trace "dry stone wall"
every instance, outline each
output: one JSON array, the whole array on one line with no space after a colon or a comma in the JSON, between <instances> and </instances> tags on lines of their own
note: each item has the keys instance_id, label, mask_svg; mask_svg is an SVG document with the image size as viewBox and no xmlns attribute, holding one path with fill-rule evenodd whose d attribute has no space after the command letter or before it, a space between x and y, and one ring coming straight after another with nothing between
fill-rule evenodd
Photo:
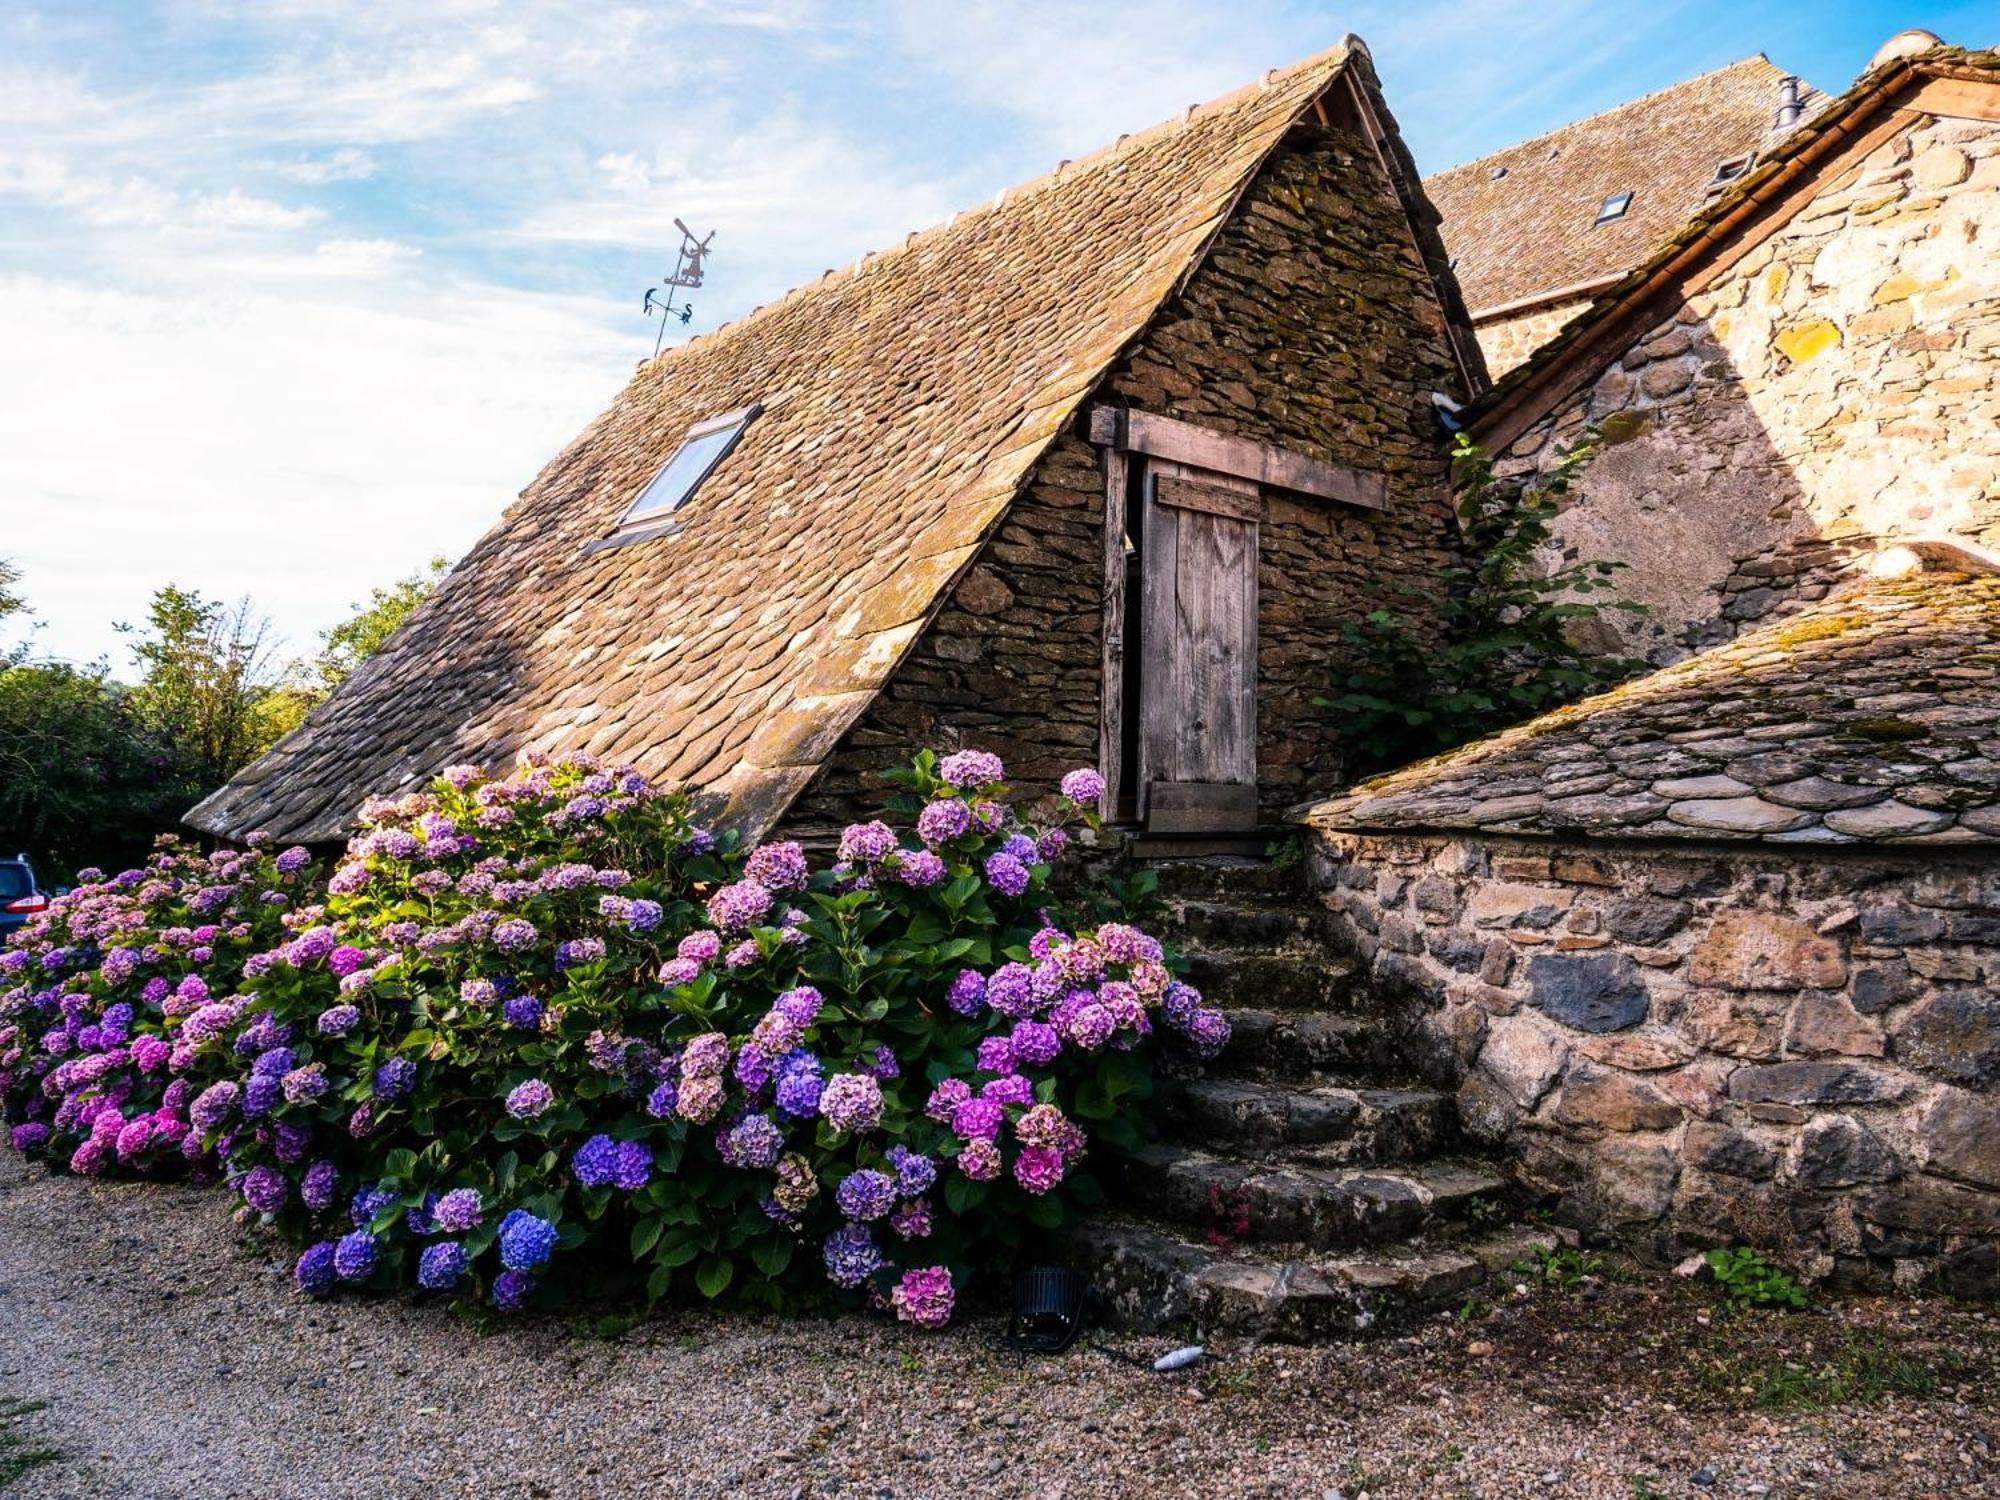
<instances>
[{"instance_id":1,"label":"dry stone wall","mask_svg":"<svg viewBox=\"0 0 2000 1500\"><path fill-rule=\"evenodd\" d=\"M1659 662L1729 639L1747 626L1824 596L1856 559L1890 539L1953 536L1991 546L2000 540L2000 177L2000 123L1922 117L1875 149L1849 179L1832 183L1785 226L1644 336L1613 366L1507 450L1503 471L1545 470L1589 422L1600 425L1608 445L1586 471L1558 528L1561 551L1628 562L1624 591L1652 606L1651 617L1617 623L1628 646Z\"/></svg>"},{"instance_id":2,"label":"dry stone wall","mask_svg":"<svg viewBox=\"0 0 2000 1500\"><path fill-rule=\"evenodd\" d=\"M1533 308L1510 316L1489 318L1476 323L1475 332L1491 377L1496 380L1523 362L1590 304L1586 297Z\"/></svg>"},{"instance_id":3,"label":"dry stone wall","mask_svg":"<svg viewBox=\"0 0 2000 1500\"><path fill-rule=\"evenodd\" d=\"M1455 1085L1467 1127L1511 1149L1530 1182L1561 1196L1564 1213L1660 1259L1716 1244L1748 1243L1781 1253L1810 1274L1850 1286L1906 1284L1935 1275L1964 1293L2000 1293L2000 859L1824 855L1809 862L1774 852L1657 848L1490 837L1319 834L1315 874L1341 935L1381 983L1403 999L1420 1057Z\"/></svg>"},{"instance_id":4,"label":"dry stone wall","mask_svg":"<svg viewBox=\"0 0 2000 1500\"><path fill-rule=\"evenodd\" d=\"M1391 583L1421 581L1446 561L1450 523L1444 458L1429 393L1458 387L1441 305L1397 199L1361 141L1343 132L1304 127L1272 158L1197 274L1105 381L1099 398L1258 439L1387 476L1390 498L1385 514L1266 492L1260 532L1259 784L1269 815L1338 783L1343 766L1329 723L1309 699L1326 690L1341 623L1371 609ZM1073 433L1060 441L938 616L793 810L795 826L844 821L880 796L873 775L886 758L919 744L976 744L999 752L1028 791L1047 791L1061 771L1099 758L1103 483L1095 449Z\"/></svg>"}]
</instances>

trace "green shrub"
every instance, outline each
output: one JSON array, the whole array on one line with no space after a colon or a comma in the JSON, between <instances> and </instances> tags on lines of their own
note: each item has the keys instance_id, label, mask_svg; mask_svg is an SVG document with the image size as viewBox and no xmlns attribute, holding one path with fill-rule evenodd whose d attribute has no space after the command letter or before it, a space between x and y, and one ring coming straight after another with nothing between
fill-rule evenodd
<instances>
[{"instance_id":1,"label":"green shrub","mask_svg":"<svg viewBox=\"0 0 2000 1500\"><path fill-rule=\"evenodd\" d=\"M1443 568L1428 586L1396 586L1406 605L1380 608L1343 627L1343 662L1329 695L1314 702L1334 712L1357 772L1385 768L1429 756L1612 685L1645 665L1635 660L1597 655L1580 642L1583 628L1607 611L1644 612L1638 603L1607 597L1622 562L1567 562L1543 572L1543 553L1571 482L1593 451L1594 435L1564 451L1556 468L1536 482L1517 487L1496 481L1491 458L1460 434L1453 461L1462 560Z\"/></svg>"}]
</instances>

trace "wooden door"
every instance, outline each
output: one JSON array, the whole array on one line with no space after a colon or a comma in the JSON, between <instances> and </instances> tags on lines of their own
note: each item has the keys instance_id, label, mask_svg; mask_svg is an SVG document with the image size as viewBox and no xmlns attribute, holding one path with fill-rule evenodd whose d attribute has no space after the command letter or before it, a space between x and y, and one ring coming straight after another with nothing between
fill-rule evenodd
<instances>
[{"instance_id":1,"label":"wooden door","mask_svg":"<svg viewBox=\"0 0 2000 1500\"><path fill-rule=\"evenodd\" d=\"M1142 589L1139 775L1146 826L1152 831L1178 833L1242 830L1256 826L1257 578L1260 502L1256 483L1149 459L1141 561Z\"/></svg>"}]
</instances>

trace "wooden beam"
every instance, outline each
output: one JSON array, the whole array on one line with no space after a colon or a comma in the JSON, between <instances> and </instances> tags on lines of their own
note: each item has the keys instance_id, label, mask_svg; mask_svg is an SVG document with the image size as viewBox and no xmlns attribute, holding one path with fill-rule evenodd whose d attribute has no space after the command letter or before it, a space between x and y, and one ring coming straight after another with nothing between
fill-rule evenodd
<instances>
[{"instance_id":1,"label":"wooden beam","mask_svg":"<svg viewBox=\"0 0 2000 1500\"><path fill-rule=\"evenodd\" d=\"M1099 765L1104 784L1099 814L1107 823L1116 820L1123 758L1123 700L1127 566L1125 550L1130 461L1124 450L1106 445L1102 455L1104 474L1103 534L1104 575L1101 602L1102 642L1102 683Z\"/></svg>"},{"instance_id":2,"label":"wooden beam","mask_svg":"<svg viewBox=\"0 0 2000 1500\"><path fill-rule=\"evenodd\" d=\"M1205 833L1256 828L1258 822L1257 787L1227 783L1153 782L1148 789L1147 832L1152 833Z\"/></svg>"},{"instance_id":3,"label":"wooden beam","mask_svg":"<svg viewBox=\"0 0 2000 1500\"><path fill-rule=\"evenodd\" d=\"M1956 78L1933 78L1923 83L1905 103L1906 108L1930 115L1990 122L2000 121L2000 80L1991 81Z\"/></svg>"},{"instance_id":4,"label":"wooden beam","mask_svg":"<svg viewBox=\"0 0 2000 1500\"><path fill-rule=\"evenodd\" d=\"M1234 436L1180 420L1099 405L1090 410L1090 435L1093 443L1372 510L1387 509L1388 487L1385 477L1346 467L1259 441Z\"/></svg>"}]
</instances>

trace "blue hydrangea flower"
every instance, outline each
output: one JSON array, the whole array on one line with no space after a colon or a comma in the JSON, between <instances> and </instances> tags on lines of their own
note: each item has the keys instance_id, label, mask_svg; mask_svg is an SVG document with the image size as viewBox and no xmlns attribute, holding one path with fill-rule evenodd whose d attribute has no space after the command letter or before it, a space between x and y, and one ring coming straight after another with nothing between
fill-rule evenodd
<instances>
[{"instance_id":1,"label":"blue hydrangea flower","mask_svg":"<svg viewBox=\"0 0 2000 1500\"><path fill-rule=\"evenodd\" d=\"M392 1058L377 1067L373 1083L373 1091L376 1097L387 1100L399 1098L406 1094L414 1087L416 1076L416 1063L406 1058Z\"/></svg>"},{"instance_id":2,"label":"blue hydrangea flower","mask_svg":"<svg viewBox=\"0 0 2000 1500\"><path fill-rule=\"evenodd\" d=\"M522 1209L515 1209L504 1218L499 1229L499 1239L502 1263L508 1270L531 1271L545 1264L555 1248L558 1232L554 1224Z\"/></svg>"},{"instance_id":3,"label":"blue hydrangea flower","mask_svg":"<svg viewBox=\"0 0 2000 1500\"><path fill-rule=\"evenodd\" d=\"M332 1289L338 1279L335 1263L336 1247L332 1241L322 1241L309 1246L299 1257L294 1270L295 1283L309 1296L320 1296Z\"/></svg>"}]
</instances>

